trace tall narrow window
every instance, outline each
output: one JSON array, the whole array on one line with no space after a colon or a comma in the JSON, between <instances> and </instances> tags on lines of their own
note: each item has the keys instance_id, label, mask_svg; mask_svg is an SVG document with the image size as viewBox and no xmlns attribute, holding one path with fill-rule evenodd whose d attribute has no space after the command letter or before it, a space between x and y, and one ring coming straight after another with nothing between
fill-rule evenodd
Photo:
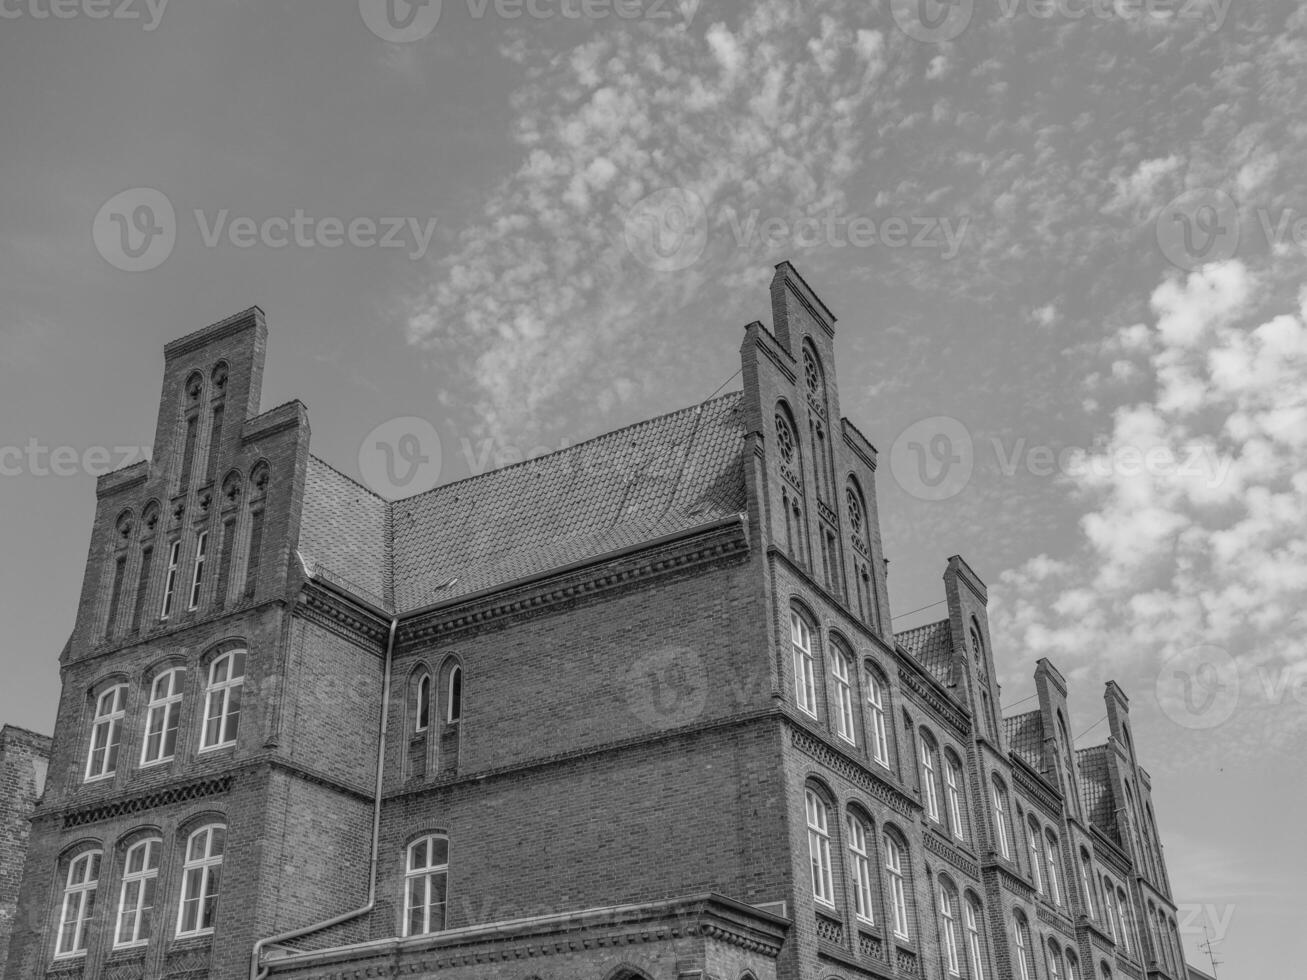
<instances>
[{"instance_id":1,"label":"tall narrow window","mask_svg":"<svg viewBox=\"0 0 1307 980\"><path fill-rule=\"evenodd\" d=\"M179 485L179 490L184 493L189 487L193 464L193 458L196 446L198 430L198 415L193 414L186 419L183 454Z\"/></svg>"},{"instance_id":2,"label":"tall narrow window","mask_svg":"<svg viewBox=\"0 0 1307 980\"><path fill-rule=\"evenodd\" d=\"M1065 960L1066 974L1066 980L1079 980L1078 973L1078 962L1068 947Z\"/></svg>"},{"instance_id":3,"label":"tall narrow window","mask_svg":"<svg viewBox=\"0 0 1307 980\"><path fill-rule=\"evenodd\" d=\"M141 764L145 765L162 762L172 759L175 753L183 692L184 668L174 668L158 674L152 682L147 714L145 738L143 742Z\"/></svg>"},{"instance_id":4,"label":"tall narrow window","mask_svg":"<svg viewBox=\"0 0 1307 980\"><path fill-rule=\"evenodd\" d=\"M1023 916L1018 912L1013 915L1014 946L1017 964L1017 974L1018 980L1034 980L1033 968L1030 959L1030 939L1026 922Z\"/></svg>"},{"instance_id":5,"label":"tall narrow window","mask_svg":"<svg viewBox=\"0 0 1307 980\"><path fill-rule=\"evenodd\" d=\"M218 609L222 609L226 604L229 587L237 524L235 517L229 517L223 521L221 539L215 603Z\"/></svg>"},{"instance_id":6,"label":"tall narrow window","mask_svg":"<svg viewBox=\"0 0 1307 980\"><path fill-rule=\"evenodd\" d=\"M805 712L815 717L817 713L814 661L811 632L805 620L796 611L791 611L791 627L797 703L799 707Z\"/></svg>"},{"instance_id":7,"label":"tall narrow window","mask_svg":"<svg viewBox=\"0 0 1307 980\"><path fill-rule=\"evenodd\" d=\"M415 842L408 847L405 881L405 916L404 935L408 936L439 932L445 928L447 895L448 855L448 839L442 836L430 836Z\"/></svg>"},{"instance_id":8,"label":"tall narrow window","mask_svg":"<svg viewBox=\"0 0 1307 980\"><path fill-rule=\"evenodd\" d=\"M154 551L153 547L145 547L142 551L142 556L137 590L132 615L131 629L133 633L139 632L150 585L150 577Z\"/></svg>"},{"instance_id":9,"label":"tall narrow window","mask_svg":"<svg viewBox=\"0 0 1307 980\"><path fill-rule=\"evenodd\" d=\"M890 902L893 912L894 932L899 938L908 939L910 935L904 871L902 853L898 843L887 833L884 837L885 859L889 890Z\"/></svg>"},{"instance_id":10,"label":"tall narrow window","mask_svg":"<svg viewBox=\"0 0 1307 980\"><path fill-rule=\"evenodd\" d=\"M87 950L87 927L93 915L102 853L97 850L83 853L73 860L69 866L63 898L59 932L56 947L56 956L84 955Z\"/></svg>"},{"instance_id":11,"label":"tall narrow window","mask_svg":"<svg viewBox=\"0 0 1307 980\"><path fill-rule=\"evenodd\" d=\"M965 917L970 957L971 980L984 980L985 975L979 926L980 911L973 900L968 900L965 906Z\"/></svg>"},{"instance_id":12,"label":"tall narrow window","mask_svg":"<svg viewBox=\"0 0 1307 980\"><path fill-rule=\"evenodd\" d=\"M855 742L854 704L850 672L850 662L848 656L836 646L831 650L832 672L836 696L835 712L836 716L836 729L839 736L850 744Z\"/></svg>"},{"instance_id":13,"label":"tall narrow window","mask_svg":"<svg viewBox=\"0 0 1307 980\"><path fill-rule=\"evenodd\" d=\"M120 555L115 559L110 600L105 631L106 637L112 637L116 632L123 582L125 576L127 560L126 555Z\"/></svg>"},{"instance_id":14,"label":"tall narrow window","mask_svg":"<svg viewBox=\"0 0 1307 980\"><path fill-rule=\"evenodd\" d=\"M1117 934L1116 919L1113 910L1113 890L1110 881L1104 877L1103 882L1104 889L1103 893L1104 917L1110 934L1114 942L1120 943L1121 939Z\"/></svg>"},{"instance_id":15,"label":"tall narrow window","mask_svg":"<svg viewBox=\"0 0 1307 980\"><path fill-rule=\"evenodd\" d=\"M211 665L206 693L205 716L201 751L235 744L241 712L241 698L245 675L245 650L236 650L219 656Z\"/></svg>"},{"instance_id":16,"label":"tall narrow window","mask_svg":"<svg viewBox=\"0 0 1307 980\"><path fill-rule=\"evenodd\" d=\"M188 609L193 610L197 609L199 605L203 580L204 567L207 555L208 531L203 531L198 535L196 555L194 564Z\"/></svg>"},{"instance_id":17,"label":"tall narrow window","mask_svg":"<svg viewBox=\"0 0 1307 980\"><path fill-rule=\"evenodd\" d=\"M1056 906L1062 906L1062 898L1057 870L1058 864L1058 843L1051 833L1046 836L1045 844L1047 863L1047 873L1050 897Z\"/></svg>"},{"instance_id":18,"label":"tall narrow window","mask_svg":"<svg viewBox=\"0 0 1307 980\"><path fill-rule=\"evenodd\" d=\"M927 815L932 821L940 822L940 814L936 784L936 754L934 746L923 733L920 750L922 774L922 789Z\"/></svg>"},{"instance_id":19,"label":"tall narrow window","mask_svg":"<svg viewBox=\"0 0 1307 980\"><path fill-rule=\"evenodd\" d=\"M206 480L212 480L216 478L220 452L223 422L225 409L223 403L217 403L212 410L212 418L206 468Z\"/></svg>"},{"instance_id":20,"label":"tall narrow window","mask_svg":"<svg viewBox=\"0 0 1307 980\"><path fill-rule=\"evenodd\" d=\"M1050 942L1048 953L1049 972L1050 980L1062 980L1062 972L1061 965L1062 959L1060 951L1058 947Z\"/></svg>"},{"instance_id":21,"label":"tall narrow window","mask_svg":"<svg viewBox=\"0 0 1307 980\"><path fill-rule=\"evenodd\" d=\"M1031 866L1031 873L1036 891L1042 895L1044 891L1043 877L1041 871L1042 860L1041 833L1039 827L1032 816L1027 827L1027 835Z\"/></svg>"},{"instance_id":22,"label":"tall narrow window","mask_svg":"<svg viewBox=\"0 0 1307 980\"><path fill-rule=\"evenodd\" d=\"M1000 853L1006 859L1010 859L1009 834L1006 807L1006 795L1002 787L995 781L992 787L995 827L995 832Z\"/></svg>"},{"instance_id":23,"label":"tall narrow window","mask_svg":"<svg viewBox=\"0 0 1307 980\"><path fill-rule=\"evenodd\" d=\"M1129 938L1129 930L1127 910L1127 897L1123 890L1118 889L1117 896L1117 908L1121 929L1121 941L1126 953L1131 953L1131 946Z\"/></svg>"},{"instance_id":24,"label":"tall narrow window","mask_svg":"<svg viewBox=\"0 0 1307 980\"><path fill-rule=\"evenodd\" d=\"M182 891L177 930L177 936L197 935L213 932L225 846L226 828L221 825L209 825L194 832L188 839L183 867Z\"/></svg>"},{"instance_id":25,"label":"tall narrow window","mask_svg":"<svg viewBox=\"0 0 1307 980\"><path fill-rule=\"evenodd\" d=\"M939 890L940 909L947 967L950 975L957 976L961 975L958 947L956 925L956 915L954 901L946 885L941 882Z\"/></svg>"},{"instance_id":26,"label":"tall narrow window","mask_svg":"<svg viewBox=\"0 0 1307 980\"><path fill-rule=\"evenodd\" d=\"M963 840L965 835L962 812L960 786L961 780L959 766L952 758L945 756L945 782L950 821L952 832L955 838Z\"/></svg>"},{"instance_id":27,"label":"tall narrow window","mask_svg":"<svg viewBox=\"0 0 1307 980\"><path fill-rule=\"evenodd\" d=\"M858 918L869 923L874 923L874 916L872 900L872 873L865 827L857 817L849 813L846 820L849 837L850 863L853 874L855 912Z\"/></svg>"},{"instance_id":28,"label":"tall narrow window","mask_svg":"<svg viewBox=\"0 0 1307 980\"><path fill-rule=\"evenodd\" d=\"M885 767L889 767L889 759L884 695L880 679L868 669L865 673L867 684L867 698L871 715L872 727L871 736L874 759Z\"/></svg>"},{"instance_id":29,"label":"tall narrow window","mask_svg":"<svg viewBox=\"0 0 1307 980\"><path fill-rule=\"evenodd\" d=\"M431 697L430 692L431 676L424 673L418 680L416 691L415 718L415 732L425 732L429 726Z\"/></svg>"},{"instance_id":30,"label":"tall narrow window","mask_svg":"<svg viewBox=\"0 0 1307 980\"><path fill-rule=\"evenodd\" d=\"M108 777L116 772L126 706L127 686L120 684L105 690L97 699L92 728L86 775L86 779L90 780Z\"/></svg>"},{"instance_id":31,"label":"tall narrow window","mask_svg":"<svg viewBox=\"0 0 1307 980\"><path fill-rule=\"evenodd\" d=\"M1086 913L1092 921L1096 918L1095 908L1093 898L1092 871L1088 853L1082 848L1080 856L1080 864L1082 887Z\"/></svg>"},{"instance_id":32,"label":"tall narrow window","mask_svg":"<svg viewBox=\"0 0 1307 980\"><path fill-rule=\"evenodd\" d=\"M806 794L806 805L809 851L814 899L826 905L834 905L834 893L831 864L830 843L826 805L814 791L808 790Z\"/></svg>"},{"instance_id":33,"label":"tall narrow window","mask_svg":"<svg viewBox=\"0 0 1307 980\"><path fill-rule=\"evenodd\" d=\"M249 598L255 595L258 583L258 575L261 553L264 518L264 511L260 508L251 514L250 548L248 557L245 587L245 596Z\"/></svg>"},{"instance_id":34,"label":"tall narrow window","mask_svg":"<svg viewBox=\"0 0 1307 980\"><path fill-rule=\"evenodd\" d=\"M169 546L169 555L165 586L160 618L166 620L171 616L176 587L181 544L180 540L174 540Z\"/></svg>"},{"instance_id":35,"label":"tall narrow window","mask_svg":"<svg viewBox=\"0 0 1307 980\"><path fill-rule=\"evenodd\" d=\"M461 666L453 666L449 676L449 689L446 722L452 724L458 722L461 718L463 697L462 693L463 679L463 672Z\"/></svg>"},{"instance_id":36,"label":"tall narrow window","mask_svg":"<svg viewBox=\"0 0 1307 980\"><path fill-rule=\"evenodd\" d=\"M116 935L114 945L120 948L147 944L151 938L154 901L159 868L161 841L156 838L142 841L132 846L126 854L122 879Z\"/></svg>"}]
</instances>

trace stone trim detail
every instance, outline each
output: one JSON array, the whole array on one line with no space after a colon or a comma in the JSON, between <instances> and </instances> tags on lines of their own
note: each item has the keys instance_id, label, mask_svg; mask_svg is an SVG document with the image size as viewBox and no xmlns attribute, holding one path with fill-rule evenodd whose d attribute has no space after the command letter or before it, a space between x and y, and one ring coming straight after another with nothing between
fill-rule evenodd
<instances>
[{"instance_id":1,"label":"stone trim detail","mask_svg":"<svg viewBox=\"0 0 1307 980\"><path fill-rule=\"evenodd\" d=\"M122 816L159 808L181 802L188 802L229 792L234 779L230 773L219 777L170 787L148 794L87 807L65 813L63 817L63 829L69 829Z\"/></svg>"},{"instance_id":2,"label":"stone trim detail","mask_svg":"<svg viewBox=\"0 0 1307 980\"><path fill-rule=\"evenodd\" d=\"M979 866L933 833L927 833L924 837L925 848L947 861L975 881L980 881L980 873Z\"/></svg>"},{"instance_id":3,"label":"stone trim detail","mask_svg":"<svg viewBox=\"0 0 1307 980\"><path fill-rule=\"evenodd\" d=\"M835 750L791 720L785 719L791 734L791 744L825 767L831 769L904 816L910 816L919 808L919 804L869 770Z\"/></svg>"},{"instance_id":4,"label":"stone trim detail","mask_svg":"<svg viewBox=\"0 0 1307 980\"><path fill-rule=\"evenodd\" d=\"M910 670L900 661L899 678L926 706L930 708L961 737L965 740L971 731L968 717L949 699L940 695L932 679L921 676L924 669L913 660L910 654L903 652L900 657L906 657L915 669Z\"/></svg>"}]
</instances>

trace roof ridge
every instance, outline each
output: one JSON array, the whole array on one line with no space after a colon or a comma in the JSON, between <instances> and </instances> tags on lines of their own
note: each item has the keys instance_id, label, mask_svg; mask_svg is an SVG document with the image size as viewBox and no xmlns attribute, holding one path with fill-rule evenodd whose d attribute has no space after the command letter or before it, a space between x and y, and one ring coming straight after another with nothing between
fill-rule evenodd
<instances>
[{"instance_id":1,"label":"roof ridge","mask_svg":"<svg viewBox=\"0 0 1307 980\"><path fill-rule=\"evenodd\" d=\"M743 391L737 390L707 400L635 422L619 428L600 433L581 442L528 459L468 476L458 480L442 484L417 494L390 502L391 508L443 490L473 481L530 465L539 465L543 461L578 451L594 443L692 411L700 412L709 407L741 396Z\"/></svg>"},{"instance_id":2,"label":"roof ridge","mask_svg":"<svg viewBox=\"0 0 1307 980\"><path fill-rule=\"evenodd\" d=\"M946 616L945 618L935 621L906 629L893 634L896 638L917 631L950 623L950 619Z\"/></svg>"}]
</instances>

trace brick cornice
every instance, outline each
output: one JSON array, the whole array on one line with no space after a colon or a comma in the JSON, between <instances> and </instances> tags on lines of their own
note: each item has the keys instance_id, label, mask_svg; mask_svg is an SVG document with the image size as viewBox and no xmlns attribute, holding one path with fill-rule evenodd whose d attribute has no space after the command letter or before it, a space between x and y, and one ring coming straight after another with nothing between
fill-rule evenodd
<instances>
[{"instance_id":1,"label":"brick cornice","mask_svg":"<svg viewBox=\"0 0 1307 980\"><path fill-rule=\"evenodd\" d=\"M860 786L868 793L904 816L911 816L922 809L919 803L860 763L837 750L787 716L785 722L790 731L792 745L826 768L836 771L851 782Z\"/></svg>"},{"instance_id":2,"label":"brick cornice","mask_svg":"<svg viewBox=\"0 0 1307 980\"><path fill-rule=\"evenodd\" d=\"M933 832L929 832L924 835L924 845L926 849L947 861L975 881L979 881L980 875L979 865Z\"/></svg>"},{"instance_id":3,"label":"brick cornice","mask_svg":"<svg viewBox=\"0 0 1307 980\"><path fill-rule=\"evenodd\" d=\"M1046 780L1015 753L1010 753L1011 770L1015 787L1030 800L1038 804L1050 820L1060 820L1062 816L1061 794L1051 787Z\"/></svg>"},{"instance_id":4,"label":"brick cornice","mask_svg":"<svg viewBox=\"0 0 1307 980\"><path fill-rule=\"evenodd\" d=\"M900 648L898 659L900 680L917 698L921 704L932 710L940 721L947 724L964 740L970 735L969 718L953 701L935 679L927 674L925 668Z\"/></svg>"},{"instance_id":5,"label":"brick cornice","mask_svg":"<svg viewBox=\"0 0 1307 980\"><path fill-rule=\"evenodd\" d=\"M62 815L62 825L65 830L171 805L180 802L189 802L217 795L224 795L230 790L235 778L232 772L207 779L196 780L157 789L150 792L67 810Z\"/></svg>"}]
</instances>

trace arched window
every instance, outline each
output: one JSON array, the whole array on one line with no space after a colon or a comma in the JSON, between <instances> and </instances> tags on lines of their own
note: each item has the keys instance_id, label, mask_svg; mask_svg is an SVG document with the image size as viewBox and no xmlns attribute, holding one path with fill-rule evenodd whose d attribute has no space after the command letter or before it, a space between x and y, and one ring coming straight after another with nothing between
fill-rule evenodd
<instances>
[{"instance_id":1,"label":"arched window","mask_svg":"<svg viewBox=\"0 0 1307 980\"><path fill-rule=\"evenodd\" d=\"M122 512L115 523L115 532L112 547L110 570L110 589L103 636L110 638L116 635L120 616L121 601L128 560L128 554L135 525L131 511Z\"/></svg>"},{"instance_id":2,"label":"arched window","mask_svg":"<svg viewBox=\"0 0 1307 980\"><path fill-rule=\"evenodd\" d=\"M1018 910L1013 913L1013 927L1014 949L1017 968L1016 975L1018 980L1035 980L1033 965L1031 961L1031 941L1028 923L1023 913Z\"/></svg>"},{"instance_id":3,"label":"arched window","mask_svg":"<svg viewBox=\"0 0 1307 980\"><path fill-rule=\"evenodd\" d=\"M414 732L424 732L429 728L431 696L431 676L424 672L419 675L416 683L413 708Z\"/></svg>"},{"instance_id":4,"label":"arched window","mask_svg":"<svg viewBox=\"0 0 1307 980\"><path fill-rule=\"evenodd\" d=\"M246 650L232 650L217 657L210 666L206 697L202 742L200 751L224 747L235 744L240 720L242 692L245 678Z\"/></svg>"},{"instance_id":5,"label":"arched window","mask_svg":"<svg viewBox=\"0 0 1307 980\"><path fill-rule=\"evenodd\" d=\"M116 684L103 691L97 698L92 724L86 775L87 781L111 777L116 771L124 721L128 688L126 684Z\"/></svg>"},{"instance_id":6,"label":"arched window","mask_svg":"<svg viewBox=\"0 0 1307 980\"><path fill-rule=\"evenodd\" d=\"M156 889L162 841L158 838L148 838L132 845L127 851L124 862L116 932L114 944L116 948L146 945L151 938Z\"/></svg>"},{"instance_id":7,"label":"arched window","mask_svg":"<svg viewBox=\"0 0 1307 980\"><path fill-rule=\"evenodd\" d=\"M1127 955L1131 952L1131 945L1129 937L1129 921L1130 917L1129 910L1130 906L1128 898L1124 890L1117 888L1116 905L1121 928L1121 941Z\"/></svg>"},{"instance_id":8,"label":"arched window","mask_svg":"<svg viewBox=\"0 0 1307 980\"><path fill-rule=\"evenodd\" d=\"M1057 870L1059 862L1058 853L1058 842L1052 831L1047 831L1045 837L1046 867L1050 897L1054 905L1061 907L1062 903L1061 889Z\"/></svg>"},{"instance_id":9,"label":"arched window","mask_svg":"<svg viewBox=\"0 0 1307 980\"><path fill-rule=\"evenodd\" d=\"M1066 980L1079 980L1078 959L1068 946L1065 957Z\"/></svg>"},{"instance_id":10,"label":"arched window","mask_svg":"<svg viewBox=\"0 0 1307 980\"><path fill-rule=\"evenodd\" d=\"M903 850L893 835L887 832L883 838L888 886L889 902L892 912L894 934L901 939L910 939L910 929L906 877L904 867L905 860Z\"/></svg>"},{"instance_id":11,"label":"arched window","mask_svg":"<svg viewBox=\"0 0 1307 980\"><path fill-rule=\"evenodd\" d=\"M942 933L946 966L949 974L953 976L961 976L957 923L957 892L944 878L939 881L939 897Z\"/></svg>"},{"instance_id":12,"label":"arched window","mask_svg":"<svg viewBox=\"0 0 1307 980\"><path fill-rule=\"evenodd\" d=\"M874 759L883 766L889 769L890 763L886 718L887 705L884 684L879 674L869 666L864 672L866 684L868 709L871 717L870 740Z\"/></svg>"},{"instance_id":13,"label":"arched window","mask_svg":"<svg viewBox=\"0 0 1307 980\"><path fill-rule=\"evenodd\" d=\"M820 903L830 906L834 906L834 895L828 822L828 809L824 800L812 789L808 789L805 795L810 863L814 898Z\"/></svg>"},{"instance_id":14,"label":"arched window","mask_svg":"<svg viewBox=\"0 0 1307 980\"><path fill-rule=\"evenodd\" d=\"M177 929L178 937L211 933L214 927L227 828L219 823L200 828L191 834L187 842L183 867L182 888Z\"/></svg>"},{"instance_id":15,"label":"arched window","mask_svg":"<svg viewBox=\"0 0 1307 980\"><path fill-rule=\"evenodd\" d=\"M187 379L184 385L184 394L183 437L180 464L179 491L183 493L188 490L195 461L194 457L198 441L200 416L204 383L202 375L198 372L193 372Z\"/></svg>"},{"instance_id":16,"label":"arched window","mask_svg":"<svg viewBox=\"0 0 1307 980\"><path fill-rule=\"evenodd\" d=\"M1031 873L1036 891L1042 895L1044 891L1044 883L1041 868L1043 863L1042 848L1042 837L1040 826L1033 815L1028 818L1027 829L1027 838L1030 855Z\"/></svg>"},{"instance_id":17,"label":"arched window","mask_svg":"<svg viewBox=\"0 0 1307 980\"><path fill-rule=\"evenodd\" d=\"M1048 957L1048 968L1050 980L1063 980L1063 962L1060 948L1056 942L1050 939L1048 943L1047 951Z\"/></svg>"},{"instance_id":18,"label":"arched window","mask_svg":"<svg viewBox=\"0 0 1307 980\"><path fill-rule=\"evenodd\" d=\"M1080 868L1082 884L1083 897L1085 904L1085 911L1091 921L1096 919L1095 905L1093 899L1094 888L1093 884L1094 878L1091 861L1088 851L1082 847L1080 851Z\"/></svg>"},{"instance_id":19,"label":"arched window","mask_svg":"<svg viewBox=\"0 0 1307 980\"><path fill-rule=\"evenodd\" d=\"M102 854L101 850L90 850L77 855L69 865L65 882L56 949L56 956L84 955L87 950L87 928L94 912Z\"/></svg>"},{"instance_id":20,"label":"arched window","mask_svg":"<svg viewBox=\"0 0 1307 980\"><path fill-rule=\"evenodd\" d=\"M951 750L945 752L945 787L950 825L953 836L959 840L965 840L965 827L963 817L961 765Z\"/></svg>"},{"instance_id":21,"label":"arched window","mask_svg":"<svg viewBox=\"0 0 1307 980\"><path fill-rule=\"evenodd\" d=\"M981 917L979 902L973 896L969 896L965 905L965 918L970 960L971 980L984 980L985 976L982 940L979 924Z\"/></svg>"},{"instance_id":22,"label":"arched window","mask_svg":"<svg viewBox=\"0 0 1307 980\"><path fill-rule=\"evenodd\" d=\"M859 616L868 623L879 629L879 611L876 601L874 582L871 571L870 523L864 497L856 481L851 477L846 487L846 505L848 510L853 563Z\"/></svg>"},{"instance_id":23,"label":"arched window","mask_svg":"<svg viewBox=\"0 0 1307 980\"><path fill-rule=\"evenodd\" d=\"M1114 889L1110 880L1105 876L1102 880L1103 894L1104 916L1110 935L1115 943L1121 943L1122 939L1118 934L1116 916L1113 909L1113 901Z\"/></svg>"},{"instance_id":24,"label":"arched window","mask_svg":"<svg viewBox=\"0 0 1307 980\"><path fill-rule=\"evenodd\" d=\"M170 761L175 755L182 703L185 668L176 667L160 671L152 681L147 713L145 737L142 746L141 766Z\"/></svg>"},{"instance_id":25,"label":"arched window","mask_svg":"<svg viewBox=\"0 0 1307 980\"><path fill-rule=\"evenodd\" d=\"M845 741L856 745L854 709L854 699L851 676L851 659L838 644L832 642L831 655L831 668L835 696L833 710L837 734Z\"/></svg>"},{"instance_id":26,"label":"arched window","mask_svg":"<svg viewBox=\"0 0 1307 980\"><path fill-rule=\"evenodd\" d=\"M850 811L846 816L850 856L850 867L852 875L856 917L868 923L874 923L874 910L872 896L872 867L868 844L868 830L861 818Z\"/></svg>"},{"instance_id":27,"label":"arched window","mask_svg":"<svg viewBox=\"0 0 1307 980\"><path fill-rule=\"evenodd\" d=\"M463 672L461 666L456 665L450 670L446 722L450 724L457 723L462 718L463 694Z\"/></svg>"},{"instance_id":28,"label":"arched window","mask_svg":"<svg viewBox=\"0 0 1307 980\"><path fill-rule=\"evenodd\" d=\"M193 611L199 608L204 578L204 570L208 549L208 531L201 531L197 536L195 557L192 571L191 584L187 609Z\"/></svg>"},{"instance_id":29,"label":"arched window","mask_svg":"<svg viewBox=\"0 0 1307 980\"><path fill-rule=\"evenodd\" d=\"M941 818L937 790L938 766L938 756L934 739L924 727L921 731L920 746L922 793L927 815L933 822L940 822Z\"/></svg>"},{"instance_id":30,"label":"arched window","mask_svg":"<svg viewBox=\"0 0 1307 980\"><path fill-rule=\"evenodd\" d=\"M810 627L802 615L796 610L791 609L791 632L797 703L800 709L813 717L817 717L817 704L815 686L815 658Z\"/></svg>"},{"instance_id":31,"label":"arched window","mask_svg":"<svg viewBox=\"0 0 1307 980\"><path fill-rule=\"evenodd\" d=\"M996 775L992 779L992 794L994 817L994 830L999 852L1006 859L1011 859L1011 852L1009 844L1009 833L1007 793L1005 788Z\"/></svg>"},{"instance_id":32,"label":"arched window","mask_svg":"<svg viewBox=\"0 0 1307 980\"><path fill-rule=\"evenodd\" d=\"M432 835L414 842L408 847L405 880L405 910L404 935L408 936L439 932L445 928L447 899L448 855L448 838L442 835Z\"/></svg>"},{"instance_id":33,"label":"arched window","mask_svg":"<svg viewBox=\"0 0 1307 980\"><path fill-rule=\"evenodd\" d=\"M180 539L174 539L169 543L168 557L163 598L160 614L160 620L166 620L170 618L174 603L180 563L181 543Z\"/></svg>"},{"instance_id":34,"label":"arched window","mask_svg":"<svg viewBox=\"0 0 1307 980\"><path fill-rule=\"evenodd\" d=\"M782 405L777 408L774 419L779 459L782 475L798 488L802 486L801 474L802 470L801 457L794 428L787 409Z\"/></svg>"}]
</instances>

